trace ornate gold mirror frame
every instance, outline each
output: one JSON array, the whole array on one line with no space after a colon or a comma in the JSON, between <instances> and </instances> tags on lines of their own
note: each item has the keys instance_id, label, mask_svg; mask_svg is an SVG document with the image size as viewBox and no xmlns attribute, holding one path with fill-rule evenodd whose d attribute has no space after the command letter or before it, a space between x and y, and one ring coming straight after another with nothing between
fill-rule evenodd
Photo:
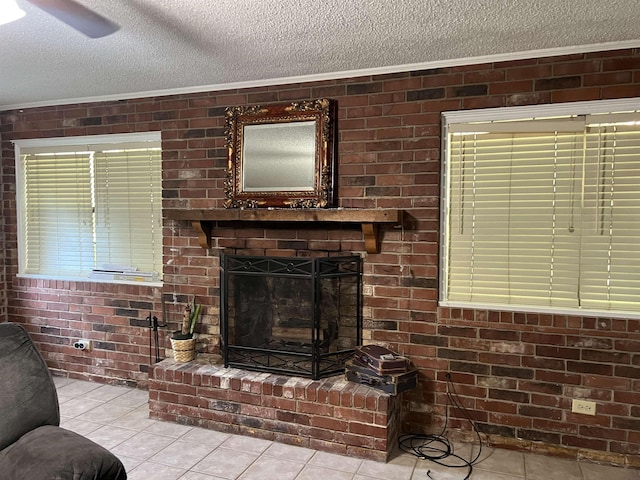
<instances>
[{"instance_id":1,"label":"ornate gold mirror frame","mask_svg":"<svg viewBox=\"0 0 640 480\"><path fill-rule=\"evenodd\" d=\"M334 205L335 163L336 106L334 101L324 98L315 100L262 106L240 106L227 108L225 132L228 151L228 164L224 208L260 208L264 207L313 208L329 207Z\"/></svg>"}]
</instances>

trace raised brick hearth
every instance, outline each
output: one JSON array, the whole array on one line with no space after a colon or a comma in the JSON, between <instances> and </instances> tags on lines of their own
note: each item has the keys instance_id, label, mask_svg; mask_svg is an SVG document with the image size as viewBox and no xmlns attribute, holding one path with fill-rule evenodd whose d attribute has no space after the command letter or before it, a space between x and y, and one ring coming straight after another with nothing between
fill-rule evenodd
<instances>
[{"instance_id":1,"label":"raised brick hearth","mask_svg":"<svg viewBox=\"0 0 640 480\"><path fill-rule=\"evenodd\" d=\"M399 423L399 399L373 388L345 381L343 374L318 380L267 373L261 373L223 367L213 358L201 354L193 363L177 363L169 359L156 364L149 375L149 396L150 414L152 418L208 428L220 431L247 435L357 457L386 462L397 438Z\"/></svg>"}]
</instances>

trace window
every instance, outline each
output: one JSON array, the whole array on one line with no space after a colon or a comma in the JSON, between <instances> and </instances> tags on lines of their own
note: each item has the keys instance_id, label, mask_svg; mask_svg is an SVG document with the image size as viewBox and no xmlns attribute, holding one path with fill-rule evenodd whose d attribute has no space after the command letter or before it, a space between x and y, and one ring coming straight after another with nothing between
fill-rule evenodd
<instances>
[{"instance_id":1,"label":"window","mask_svg":"<svg viewBox=\"0 0 640 480\"><path fill-rule=\"evenodd\" d=\"M632 316L640 313L640 98L621 101L597 102L444 113L443 227L441 300L443 304L531 311L612 313Z\"/></svg>"},{"instance_id":2,"label":"window","mask_svg":"<svg viewBox=\"0 0 640 480\"><path fill-rule=\"evenodd\" d=\"M19 254L19 275L39 276L47 278L84 279L90 278L114 281L160 281L162 268L161 169L160 134L155 133L58 138L16 141Z\"/></svg>"}]
</instances>

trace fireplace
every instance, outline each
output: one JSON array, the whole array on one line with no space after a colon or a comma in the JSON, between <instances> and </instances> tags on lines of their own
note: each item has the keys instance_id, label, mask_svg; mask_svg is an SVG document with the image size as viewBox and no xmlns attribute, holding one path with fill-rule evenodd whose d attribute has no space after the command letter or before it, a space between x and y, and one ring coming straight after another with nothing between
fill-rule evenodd
<instances>
[{"instance_id":1,"label":"fireplace","mask_svg":"<svg viewBox=\"0 0 640 480\"><path fill-rule=\"evenodd\" d=\"M361 342L362 315L361 310L361 257L355 256L313 258L295 257L268 257L221 254L221 346L225 367L306 377L317 379L343 372L345 362Z\"/></svg>"},{"instance_id":2,"label":"fireplace","mask_svg":"<svg viewBox=\"0 0 640 480\"><path fill-rule=\"evenodd\" d=\"M221 258L221 349L224 359L224 367L217 362L217 358L199 354L193 362L180 363L167 359L154 365L149 374L149 406L151 418L191 425L324 451L379 461L387 461L395 445L401 422L402 399L369 386L347 381L343 374L345 362L362 340L361 258L357 256L310 258L263 257L223 254Z\"/></svg>"}]
</instances>

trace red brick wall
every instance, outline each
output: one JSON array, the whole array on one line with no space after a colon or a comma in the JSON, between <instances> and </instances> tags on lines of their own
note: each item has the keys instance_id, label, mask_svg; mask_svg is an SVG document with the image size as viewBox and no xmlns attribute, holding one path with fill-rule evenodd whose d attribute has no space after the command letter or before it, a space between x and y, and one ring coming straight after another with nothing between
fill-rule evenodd
<instances>
[{"instance_id":1,"label":"red brick wall","mask_svg":"<svg viewBox=\"0 0 640 480\"><path fill-rule=\"evenodd\" d=\"M496 437L493 441L549 450L560 447L595 450L617 461L640 453L640 320L446 309L437 308L440 170L440 112L451 110L618 98L640 96L640 50L626 50L506 62L291 85L3 112L0 118L2 139L2 204L5 227L10 319L25 323L42 348L51 367L81 376L145 384L149 353L149 338L144 319L150 310L161 316L161 294L165 297L171 330L179 319L181 306L194 295L206 308L199 350L216 352L218 324L218 249L229 248L255 253L290 255L337 251L364 252L361 232L349 226L268 226L218 224L213 249L201 250L189 222L165 221L165 284L164 289L17 279L12 139L162 130L165 208L221 208L226 161L223 113L225 106L331 97L339 104L339 205L346 208L401 208L407 213L404 228L383 228L382 253L364 255L365 339L385 343L408 355L421 371L420 388L405 399L405 431L437 430L443 422L446 402L445 374L449 371L460 398L482 430ZM596 417L571 414L571 398L586 398L598 402ZM70 342L81 336L95 340L92 352L74 352ZM451 426L468 430L459 412L452 410Z\"/></svg>"},{"instance_id":2,"label":"red brick wall","mask_svg":"<svg viewBox=\"0 0 640 480\"><path fill-rule=\"evenodd\" d=\"M0 210L1 214L0 219L0 322L4 322L7 321L7 309L6 280L5 243L4 233L5 231L5 221L7 215L11 215L11 211L6 209L3 200L2 194L0 192ZM0 179L4 179L4 167L3 169L4 162L0 158ZM0 128L0 145L2 138L2 132ZM4 182L2 184L4 187Z\"/></svg>"}]
</instances>

